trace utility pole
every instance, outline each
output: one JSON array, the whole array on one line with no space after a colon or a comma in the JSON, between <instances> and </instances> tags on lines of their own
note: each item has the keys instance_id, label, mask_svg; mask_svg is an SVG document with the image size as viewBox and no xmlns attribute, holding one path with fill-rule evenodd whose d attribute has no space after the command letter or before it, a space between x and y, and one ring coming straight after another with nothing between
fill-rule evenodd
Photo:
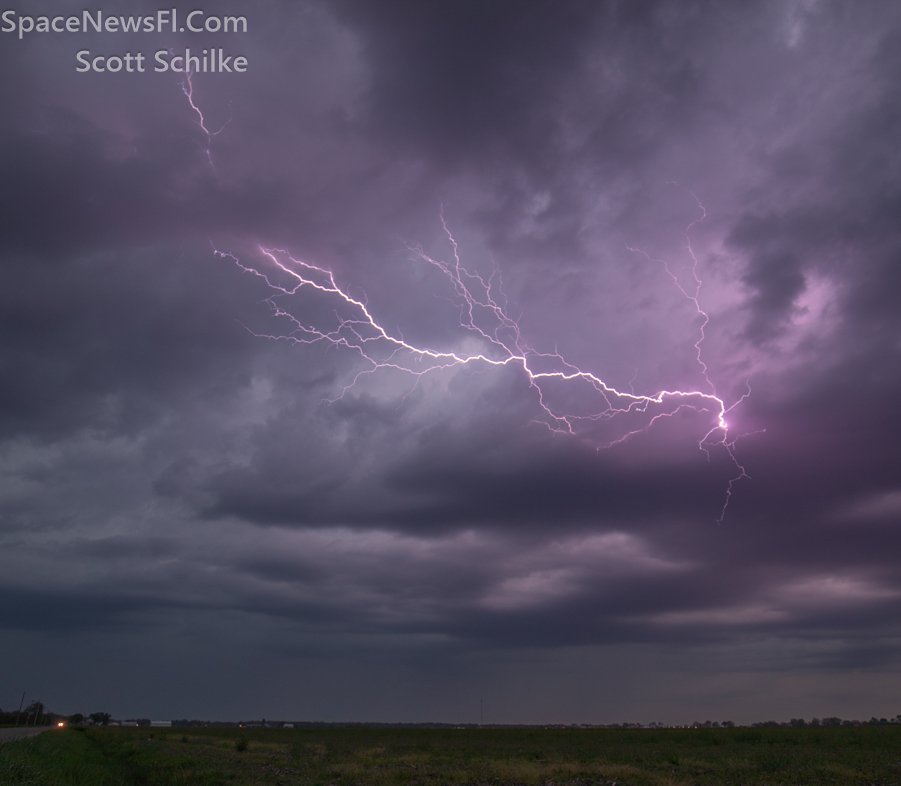
<instances>
[{"instance_id":1,"label":"utility pole","mask_svg":"<svg viewBox=\"0 0 901 786\"><path fill-rule=\"evenodd\" d=\"M20 701L20 703L17 714L17 725L21 725L21 715L22 707L24 703L24 699L26 695L26 691L24 689Z\"/></svg>"}]
</instances>

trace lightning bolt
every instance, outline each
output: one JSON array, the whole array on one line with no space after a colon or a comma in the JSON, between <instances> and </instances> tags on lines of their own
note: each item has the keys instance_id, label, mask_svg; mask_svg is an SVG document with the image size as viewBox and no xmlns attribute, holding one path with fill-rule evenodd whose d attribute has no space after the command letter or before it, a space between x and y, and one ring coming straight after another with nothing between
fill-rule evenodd
<instances>
[{"instance_id":1,"label":"lightning bolt","mask_svg":"<svg viewBox=\"0 0 901 786\"><path fill-rule=\"evenodd\" d=\"M488 278L462 264L458 242L441 212L441 224L452 253L449 261L431 255L418 245L408 247L414 258L436 270L449 285L459 309L459 325L465 334L476 339L479 351L441 349L411 342L379 321L367 303L339 284L332 270L294 257L288 250L258 245L256 264L245 261L233 253L211 246L215 256L228 260L245 273L261 279L272 293L266 300L275 318L288 324L287 332L253 335L302 345L327 344L357 354L363 366L332 402L346 395L365 375L387 370L412 377L415 385L426 375L473 365L516 368L534 397L541 415L537 421L551 431L590 440L598 450L619 445L666 419L688 410L705 415L709 424L697 444L710 460L710 448L720 445L736 469L735 475L729 479L717 521L723 523L737 482L750 477L736 455L736 439L730 437L726 416L751 395L750 383L741 397L729 406L718 394L702 351L710 318L701 305L700 263L692 243L692 230L707 218L706 208L691 191L700 213L683 231L690 262L690 282L686 285L665 260L656 260L638 247L629 250L661 265L678 290L694 307L699 318L698 336L693 346L704 389L661 389L645 394L634 393L635 373L627 390L620 390L594 372L575 365L556 349L552 352L535 350L524 338L518 321L509 314L496 269ZM331 304L335 320L328 324L299 317L286 304L303 291ZM212 132L195 99L190 71L180 87L206 138L205 155L213 171L212 141L229 123ZM549 388L556 385L588 393L594 404L585 412L573 412L555 404ZM638 418L638 427L624 429L614 438L597 440L596 425Z\"/></svg>"},{"instance_id":2,"label":"lightning bolt","mask_svg":"<svg viewBox=\"0 0 901 786\"><path fill-rule=\"evenodd\" d=\"M206 139L205 148L205 155L211 169L216 173L216 169L212 153L212 147L213 139L217 136L227 127L231 120L231 117L220 127L214 131L207 125L207 121L203 112L194 100L194 90L191 71L187 70L184 78L181 83L181 89L187 101L189 106L196 118L196 123L204 134Z\"/></svg>"},{"instance_id":3,"label":"lightning bolt","mask_svg":"<svg viewBox=\"0 0 901 786\"><path fill-rule=\"evenodd\" d=\"M722 446L736 468L736 474L728 483L718 521L723 522L736 482L749 476L735 455L735 441L730 438L726 415L749 396L750 390L730 406L717 394L702 356L703 329L710 320L699 304L700 285L697 257L692 254L695 289L686 289L670 271L680 291L694 303L704 318L695 350L708 389L686 390L665 388L645 395L618 389L598 375L571 362L559 352L536 351L524 338L518 321L509 314L495 272L488 278L462 265L458 243L442 214L442 226L453 254L448 261L431 255L418 246L409 247L415 259L436 269L449 285L459 308L460 329L477 340L477 351L442 349L413 342L384 326L367 303L339 284L333 271L297 258L286 250L257 246L257 264L239 259L235 254L213 247L214 254L235 264L240 270L261 279L273 293L266 299L274 316L288 325L287 332L254 335L301 345L328 344L355 353L364 364L334 400L340 399L366 375L386 370L410 376L416 383L427 375L454 368L476 365L516 368L534 395L541 415L538 421L552 432L593 439L593 424L639 417L641 424L595 446L599 449L617 445L686 410L706 414L709 425L697 444L709 457L712 446ZM326 324L296 315L288 304L303 291L329 302L334 318ZM587 413L572 413L554 404L549 385L563 385L589 393L596 403Z\"/></svg>"},{"instance_id":4,"label":"lightning bolt","mask_svg":"<svg viewBox=\"0 0 901 786\"><path fill-rule=\"evenodd\" d=\"M698 208L699 215L687 225L683 232L685 247L691 261L689 271L691 282L686 286L682 280L673 270L667 260L654 258L643 249L627 246L628 250L660 265L683 297L691 303L699 319L697 338L693 344L695 359L708 390L716 395L716 387L710 377L709 367L704 357L703 344L706 338L706 329L710 322L709 314L701 307L700 299L703 283L700 274L700 263L692 243L692 231L708 218L707 208L693 191L686 189ZM698 446L710 460L709 444L711 439L723 447L737 473L728 480L721 509L717 522L722 523L731 500L735 484L751 477L736 456L736 439L730 439L725 416L748 398L751 393L750 380L745 380L746 389L740 398L727 407L721 399L717 398L725 406L718 421L699 441ZM668 185L679 186L675 181Z\"/></svg>"}]
</instances>

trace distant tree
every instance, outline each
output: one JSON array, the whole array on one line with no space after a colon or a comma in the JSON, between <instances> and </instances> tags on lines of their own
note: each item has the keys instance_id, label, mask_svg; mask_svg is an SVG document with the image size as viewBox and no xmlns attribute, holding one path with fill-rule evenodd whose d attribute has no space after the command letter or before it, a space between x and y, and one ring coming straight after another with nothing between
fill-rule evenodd
<instances>
[{"instance_id":1,"label":"distant tree","mask_svg":"<svg viewBox=\"0 0 901 786\"><path fill-rule=\"evenodd\" d=\"M111 718L110 713L102 712L94 712L88 716L91 721L96 725L107 726Z\"/></svg>"},{"instance_id":2,"label":"distant tree","mask_svg":"<svg viewBox=\"0 0 901 786\"><path fill-rule=\"evenodd\" d=\"M722 722L722 727L725 728L733 728L735 727L735 723L730 720L726 720Z\"/></svg>"},{"instance_id":3,"label":"distant tree","mask_svg":"<svg viewBox=\"0 0 901 786\"><path fill-rule=\"evenodd\" d=\"M83 713L74 713L68 717L69 723L77 725L83 723L85 719Z\"/></svg>"},{"instance_id":4,"label":"distant tree","mask_svg":"<svg viewBox=\"0 0 901 786\"><path fill-rule=\"evenodd\" d=\"M806 726L806 721L802 718L794 718L790 720L789 725L796 728L802 728Z\"/></svg>"},{"instance_id":5,"label":"distant tree","mask_svg":"<svg viewBox=\"0 0 901 786\"><path fill-rule=\"evenodd\" d=\"M44 704L40 701L32 701L25 710L26 725L43 725L44 721Z\"/></svg>"}]
</instances>

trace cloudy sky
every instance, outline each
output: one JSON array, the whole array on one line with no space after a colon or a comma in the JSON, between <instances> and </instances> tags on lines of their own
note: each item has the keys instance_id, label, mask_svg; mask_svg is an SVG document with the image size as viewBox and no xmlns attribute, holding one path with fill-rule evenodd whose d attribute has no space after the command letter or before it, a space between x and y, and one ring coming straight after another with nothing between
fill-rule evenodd
<instances>
[{"instance_id":1,"label":"cloudy sky","mask_svg":"<svg viewBox=\"0 0 901 786\"><path fill-rule=\"evenodd\" d=\"M215 3L215 12L246 15L247 33L0 35L0 591L0 707L17 706L22 690L62 712L106 710L118 716L478 722L537 722L681 721L895 716L901 680L901 529L901 227L901 6L893 2L544 2L453 0ZM75 52L110 53L212 47L248 57L247 74L195 74L190 102L178 73L76 74ZM96 7L112 14L150 13L157 5L106 1ZM84 5L49 1L28 13L80 13Z\"/></svg>"}]
</instances>

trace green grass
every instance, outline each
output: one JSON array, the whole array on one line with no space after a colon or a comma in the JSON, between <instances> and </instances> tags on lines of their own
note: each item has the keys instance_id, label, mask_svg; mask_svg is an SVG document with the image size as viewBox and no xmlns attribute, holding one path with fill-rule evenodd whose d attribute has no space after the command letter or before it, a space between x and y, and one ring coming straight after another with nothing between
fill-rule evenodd
<instances>
[{"instance_id":1,"label":"green grass","mask_svg":"<svg viewBox=\"0 0 901 786\"><path fill-rule=\"evenodd\" d=\"M107 756L82 733L74 731L53 731L38 736L0 744L0 783L4 786L79 786L84 783L98 786L126 786L132 782L118 763Z\"/></svg>"},{"instance_id":2,"label":"green grass","mask_svg":"<svg viewBox=\"0 0 901 786\"><path fill-rule=\"evenodd\" d=\"M901 786L901 726L856 728L653 730L564 729L445 729L338 727L286 730L246 729L148 729L120 728L53 731L31 739L0 745L0 783L4 786L118 786L123 783L138 786L415 786L606 786L613 783L625 786Z\"/></svg>"}]
</instances>

